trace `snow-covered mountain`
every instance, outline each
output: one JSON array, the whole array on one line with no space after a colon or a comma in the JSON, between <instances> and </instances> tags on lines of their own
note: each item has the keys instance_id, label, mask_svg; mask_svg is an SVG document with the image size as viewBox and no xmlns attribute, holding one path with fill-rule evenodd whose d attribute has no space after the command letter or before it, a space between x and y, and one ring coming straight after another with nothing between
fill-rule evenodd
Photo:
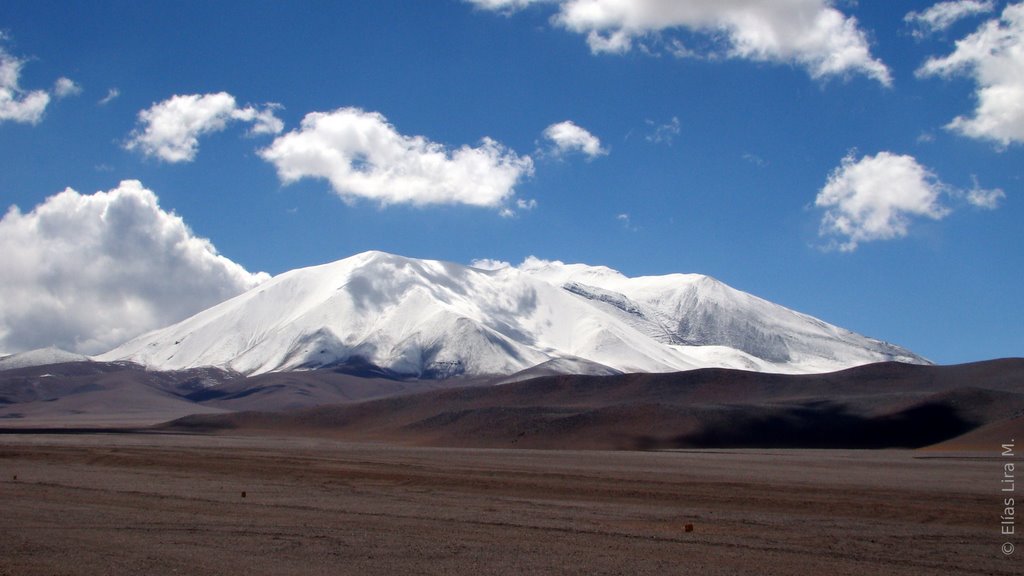
<instances>
[{"instance_id":1,"label":"snow-covered mountain","mask_svg":"<svg viewBox=\"0 0 1024 576\"><path fill-rule=\"evenodd\" d=\"M0 358L0 370L5 370L39 366L69 362L79 362L91 360L88 356L65 351L55 347L48 347L14 354Z\"/></svg>"},{"instance_id":2,"label":"snow-covered mountain","mask_svg":"<svg viewBox=\"0 0 1024 576\"><path fill-rule=\"evenodd\" d=\"M900 347L862 336L731 288L705 275L680 275L629 278L608 268L529 259L520 266L485 269L438 261L412 259L380 252L366 252L337 262L283 273L243 294L176 324L140 337L96 358L103 361L130 360L154 369L176 370L210 365L247 374L338 366L381 368L400 375L431 377L508 374L532 368L594 372L665 372L711 366L786 373L821 372L886 360L919 363L928 362Z\"/></svg>"}]
</instances>

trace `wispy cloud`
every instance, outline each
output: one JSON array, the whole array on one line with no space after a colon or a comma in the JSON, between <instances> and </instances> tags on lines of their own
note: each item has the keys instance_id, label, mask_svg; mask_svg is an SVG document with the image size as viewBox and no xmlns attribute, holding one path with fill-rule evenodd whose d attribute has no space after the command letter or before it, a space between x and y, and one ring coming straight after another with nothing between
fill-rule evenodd
<instances>
[{"instance_id":1,"label":"wispy cloud","mask_svg":"<svg viewBox=\"0 0 1024 576\"><path fill-rule=\"evenodd\" d=\"M108 104L119 97L121 93L119 89L115 87L108 89L107 95L97 102L99 105L104 106Z\"/></svg>"},{"instance_id":2,"label":"wispy cloud","mask_svg":"<svg viewBox=\"0 0 1024 576\"><path fill-rule=\"evenodd\" d=\"M65 77L61 77L55 82L54 91L54 96L60 99L81 94L82 90L81 86L70 79Z\"/></svg>"},{"instance_id":3,"label":"wispy cloud","mask_svg":"<svg viewBox=\"0 0 1024 576\"><path fill-rule=\"evenodd\" d=\"M998 208L1001 201L1005 199L1006 195L1002 189L985 189L980 187L976 177L973 180L973 187L969 190L963 191L962 193L969 204L975 207L988 210L993 210Z\"/></svg>"},{"instance_id":4,"label":"wispy cloud","mask_svg":"<svg viewBox=\"0 0 1024 576\"><path fill-rule=\"evenodd\" d=\"M138 127L132 133L124 148L131 150L139 150L144 154L171 163L193 161L198 150L198 138L203 135L224 130L230 122L251 123L250 134L278 134L284 129L283 122L273 115L277 105L267 104L260 107L248 106L239 108L234 97L226 92L201 95L177 95L138 113Z\"/></svg>"},{"instance_id":5,"label":"wispy cloud","mask_svg":"<svg viewBox=\"0 0 1024 576\"><path fill-rule=\"evenodd\" d=\"M527 7L531 5L543 3L550 3L552 0L465 0L468 2L482 9L505 12L510 13Z\"/></svg>"},{"instance_id":6,"label":"wispy cloud","mask_svg":"<svg viewBox=\"0 0 1024 576\"><path fill-rule=\"evenodd\" d=\"M755 166L759 168L765 168L769 166L769 162L760 156L752 153L745 153L742 155L742 159Z\"/></svg>"},{"instance_id":7,"label":"wispy cloud","mask_svg":"<svg viewBox=\"0 0 1024 576\"><path fill-rule=\"evenodd\" d=\"M645 138L649 142L659 144L663 144L672 145L675 137L679 135L681 131L680 120L674 116L667 123L657 124L651 120L646 120L646 124L653 129Z\"/></svg>"},{"instance_id":8,"label":"wispy cloud","mask_svg":"<svg viewBox=\"0 0 1024 576\"><path fill-rule=\"evenodd\" d=\"M906 14L904 20L914 27L913 35L918 38L922 38L928 35L944 31L960 20L976 15L995 11L995 4L993 0L955 0L951 1L940 2L921 12L913 11Z\"/></svg>"},{"instance_id":9,"label":"wispy cloud","mask_svg":"<svg viewBox=\"0 0 1024 576\"><path fill-rule=\"evenodd\" d=\"M329 112L316 112L305 115L300 128L279 137L268 147L260 151L260 156L275 166L281 180L287 184L306 178L322 178L328 180L336 193L347 201L362 198L377 201L382 205L397 204L429 205L434 204L462 204L511 210L505 203L514 195L514 186L533 173L533 162L529 156L520 156L493 139L485 138L475 147L465 145L454 150L421 136L402 135L382 114L355 108L342 108Z\"/></svg>"},{"instance_id":10,"label":"wispy cloud","mask_svg":"<svg viewBox=\"0 0 1024 576\"><path fill-rule=\"evenodd\" d=\"M514 207L507 205L501 208L498 214L504 218L515 218L522 212L530 211L534 209L539 205L536 199L525 199L519 198L514 202Z\"/></svg>"},{"instance_id":11,"label":"wispy cloud","mask_svg":"<svg viewBox=\"0 0 1024 576\"><path fill-rule=\"evenodd\" d=\"M471 262L469 266L482 270L498 270L512 268L512 264L506 261L485 258L483 259L476 259Z\"/></svg>"}]
</instances>

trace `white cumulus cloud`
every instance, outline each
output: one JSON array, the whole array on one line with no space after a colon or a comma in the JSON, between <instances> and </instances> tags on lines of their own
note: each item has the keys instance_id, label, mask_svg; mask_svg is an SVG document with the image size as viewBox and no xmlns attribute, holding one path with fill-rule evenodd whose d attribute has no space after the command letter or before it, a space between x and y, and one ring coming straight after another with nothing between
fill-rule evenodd
<instances>
[{"instance_id":1,"label":"white cumulus cloud","mask_svg":"<svg viewBox=\"0 0 1024 576\"><path fill-rule=\"evenodd\" d=\"M476 148L466 145L452 149L423 137L402 135L382 114L349 107L327 112L316 112L305 115L300 128L279 137L268 147L260 151L261 156L276 167L280 179L287 184L306 178L322 178L328 180L335 192L347 201L362 198L373 200L383 205L396 204L430 205L435 204L462 204L485 207L500 207L514 195L514 188L519 181L533 173L533 162L529 156L520 156L493 139L485 138Z\"/></svg>"},{"instance_id":2,"label":"white cumulus cloud","mask_svg":"<svg viewBox=\"0 0 1024 576\"><path fill-rule=\"evenodd\" d=\"M51 98L47 91L43 90L26 91L21 88L19 82L24 60L15 57L6 52L4 48L0 45L0 123L7 121L35 124L41 120ZM0 33L0 41L4 40L4 36Z\"/></svg>"},{"instance_id":3,"label":"white cumulus cloud","mask_svg":"<svg viewBox=\"0 0 1024 576\"><path fill-rule=\"evenodd\" d=\"M907 14L904 20L915 27L914 33L915 37L923 37L929 34L944 31L960 20L979 14L992 12L995 8L994 0L953 0L938 3L921 12L913 11Z\"/></svg>"},{"instance_id":4,"label":"white cumulus cloud","mask_svg":"<svg viewBox=\"0 0 1024 576\"><path fill-rule=\"evenodd\" d=\"M928 59L918 70L918 76L940 76L969 75L975 80L977 105L973 116L958 116L946 127L971 138L991 140L1002 146L1024 142L1024 3L1016 3L1005 7L1000 19L989 20L980 26L977 31L956 42L956 49L946 57Z\"/></svg>"},{"instance_id":5,"label":"white cumulus cloud","mask_svg":"<svg viewBox=\"0 0 1024 576\"><path fill-rule=\"evenodd\" d=\"M12 206L0 221L0 252L4 253L3 280L0 284L0 351L10 353L53 345L68 350L89 354L104 352L141 333L171 324L254 286L266 278L266 274L253 274L220 254L208 240L195 236L181 217L160 208L157 196L137 181L125 181L113 190L84 195L69 189L50 197L26 214Z\"/></svg>"},{"instance_id":6,"label":"white cumulus cloud","mask_svg":"<svg viewBox=\"0 0 1024 576\"><path fill-rule=\"evenodd\" d=\"M548 126L543 133L543 137L552 144L552 152L556 157L573 152L579 152L591 159L608 154L608 150L602 147L600 139L585 129L570 121L564 121Z\"/></svg>"},{"instance_id":7,"label":"white cumulus cloud","mask_svg":"<svg viewBox=\"0 0 1024 576\"><path fill-rule=\"evenodd\" d=\"M252 125L250 132L254 134L278 134L284 129L283 122L274 115L275 105L265 105L259 108L251 106L239 107L231 94L221 92L210 94L176 95L138 113L138 126L132 133L125 147L130 150L139 150L145 155L155 157L167 162L188 162L194 160L198 147L198 138L203 135L224 130L230 122L246 122Z\"/></svg>"},{"instance_id":8,"label":"white cumulus cloud","mask_svg":"<svg viewBox=\"0 0 1024 576\"><path fill-rule=\"evenodd\" d=\"M826 184L817 195L815 205L826 210L820 229L820 235L840 238L838 248L843 251L853 251L863 242L894 239L906 236L912 218L920 217L938 220L949 214L950 210L942 204L941 198L946 188L933 173L921 165L911 156L881 152L874 156L865 156L858 160L852 154L843 159L841 165L830 175Z\"/></svg>"},{"instance_id":9,"label":"white cumulus cloud","mask_svg":"<svg viewBox=\"0 0 1024 576\"><path fill-rule=\"evenodd\" d=\"M558 11L553 21L563 28L586 36L593 53L624 53L652 39L670 46L672 53L691 55L695 53L678 38L664 39L665 35L679 30L702 34L722 42L725 53L731 57L754 60L793 63L804 66L815 79L859 73L874 79L885 85L891 84L891 75L885 64L872 56L868 40L855 18L847 16L832 6L830 0L687 0L552 0ZM468 0L477 6L505 12L524 7L532 2L508 0Z\"/></svg>"}]
</instances>

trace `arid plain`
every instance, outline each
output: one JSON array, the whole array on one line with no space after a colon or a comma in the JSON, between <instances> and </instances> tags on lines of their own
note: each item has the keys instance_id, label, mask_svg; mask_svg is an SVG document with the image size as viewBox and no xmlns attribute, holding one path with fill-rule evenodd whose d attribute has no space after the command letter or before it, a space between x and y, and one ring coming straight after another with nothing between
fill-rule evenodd
<instances>
[{"instance_id":1,"label":"arid plain","mask_svg":"<svg viewBox=\"0 0 1024 576\"><path fill-rule=\"evenodd\" d=\"M929 450L723 450L640 452L444 448L352 443L329 438L252 435L198 435L174 433L7 434L0 436L0 491L4 516L0 526L0 575L70 574L559 574L1020 574L1020 557L1003 553L1000 531L1002 460L998 451L961 453Z\"/></svg>"}]
</instances>

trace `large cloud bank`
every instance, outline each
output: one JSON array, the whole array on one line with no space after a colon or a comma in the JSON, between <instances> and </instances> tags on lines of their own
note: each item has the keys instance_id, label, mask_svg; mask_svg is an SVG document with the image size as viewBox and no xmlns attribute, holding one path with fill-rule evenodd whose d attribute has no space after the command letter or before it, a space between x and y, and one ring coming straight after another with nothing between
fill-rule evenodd
<instances>
[{"instance_id":1,"label":"large cloud bank","mask_svg":"<svg viewBox=\"0 0 1024 576\"><path fill-rule=\"evenodd\" d=\"M137 181L125 181L113 190L86 195L67 188L26 213L12 206L0 221L0 252L4 253L3 278L0 288L0 354L51 346L88 354L106 351L136 335L177 321L250 288L267 277L263 274L253 274L220 254L208 240L195 236L182 218L161 208L156 195Z\"/></svg>"}]
</instances>

